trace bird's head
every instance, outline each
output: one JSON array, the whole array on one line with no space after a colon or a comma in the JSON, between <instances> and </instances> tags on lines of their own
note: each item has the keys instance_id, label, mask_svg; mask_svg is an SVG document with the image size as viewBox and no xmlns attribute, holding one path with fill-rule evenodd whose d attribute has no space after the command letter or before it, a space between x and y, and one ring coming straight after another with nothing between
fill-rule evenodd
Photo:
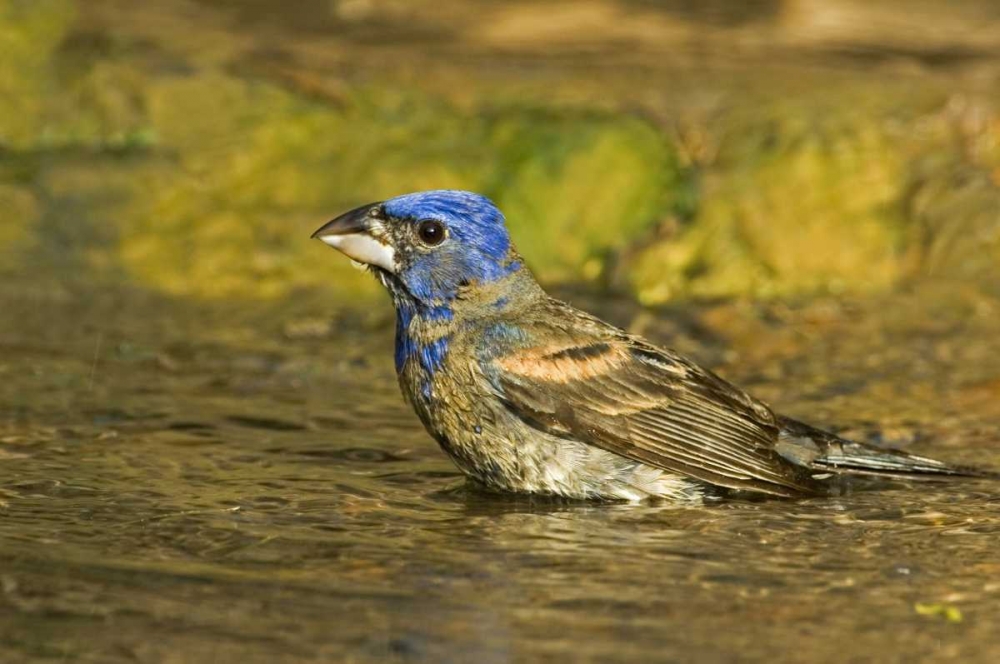
<instances>
[{"instance_id":1,"label":"bird's head","mask_svg":"<svg viewBox=\"0 0 1000 664\"><path fill-rule=\"evenodd\" d=\"M353 260L367 265L393 293L394 297L407 297L417 303L432 307L445 305L455 299L463 289L494 282L521 270L521 261L512 247L502 214L490 200L478 194L454 190L437 190L409 194L354 209L325 224L312 235L340 251Z\"/></svg>"}]
</instances>

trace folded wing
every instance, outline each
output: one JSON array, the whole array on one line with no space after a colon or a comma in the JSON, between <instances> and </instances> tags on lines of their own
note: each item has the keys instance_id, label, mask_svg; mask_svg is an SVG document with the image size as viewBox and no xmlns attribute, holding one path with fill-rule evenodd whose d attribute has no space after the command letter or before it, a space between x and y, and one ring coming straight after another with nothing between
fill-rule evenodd
<instances>
[{"instance_id":1,"label":"folded wing","mask_svg":"<svg viewBox=\"0 0 1000 664\"><path fill-rule=\"evenodd\" d=\"M720 486L791 497L818 492L819 486L807 469L795 464L775 452L780 430L775 415L764 405L722 379L666 350L658 349L611 327L594 327L599 321L587 318L578 329L551 329L539 322L537 330L526 330L522 338L548 340L530 347L520 347L490 359L487 370L507 408L531 426L552 435L578 440L655 467L679 473Z\"/></svg>"}]
</instances>

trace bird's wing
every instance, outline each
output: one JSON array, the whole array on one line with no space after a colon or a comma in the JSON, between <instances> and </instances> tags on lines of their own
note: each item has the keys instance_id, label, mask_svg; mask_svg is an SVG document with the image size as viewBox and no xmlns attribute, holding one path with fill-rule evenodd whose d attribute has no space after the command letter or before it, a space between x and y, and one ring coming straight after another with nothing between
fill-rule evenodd
<instances>
[{"instance_id":1,"label":"bird's wing","mask_svg":"<svg viewBox=\"0 0 1000 664\"><path fill-rule=\"evenodd\" d=\"M769 408L711 372L701 368L670 351L660 349L572 309L579 324L554 325L543 319L519 327L521 343L493 355L485 368L507 408L530 426L552 435L578 440L646 464L689 476L720 486L791 497L818 491L808 471L786 460L775 451L779 430L777 420Z\"/></svg>"}]
</instances>

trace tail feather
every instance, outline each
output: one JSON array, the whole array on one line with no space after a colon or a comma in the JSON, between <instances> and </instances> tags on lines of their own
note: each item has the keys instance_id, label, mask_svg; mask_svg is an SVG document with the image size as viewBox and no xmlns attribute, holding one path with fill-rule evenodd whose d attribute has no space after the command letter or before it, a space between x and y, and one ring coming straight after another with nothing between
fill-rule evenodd
<instances>
[{"instance_id":1,"label":"tail feather","mask_svg":"<svg viewBox=\"0 0 1000 664\"><path fill-rule=\"evenodd\" d=\"M1000 479L1000 473L971 467L952 465L933 459L890 448L883 448L847 440L789 418L782 418L778 452L790 460L821 472L914 479L945 479L951 477L972 477Z\"/></svg>"},{"instance_id":2,"label":"tail feather","mask_svg":"<svg viewBox=\"0 0 1000 664\"><path fill-rule=\"evenodd\" d=\"M849 441L841 441L830 445L826 454L816 459L812 467L826 469L840 473L911 477L922 476L989 477L992 473L974 468L952 465L932 459L889 448L881 448Z\"/></svg>"}]
</instances>

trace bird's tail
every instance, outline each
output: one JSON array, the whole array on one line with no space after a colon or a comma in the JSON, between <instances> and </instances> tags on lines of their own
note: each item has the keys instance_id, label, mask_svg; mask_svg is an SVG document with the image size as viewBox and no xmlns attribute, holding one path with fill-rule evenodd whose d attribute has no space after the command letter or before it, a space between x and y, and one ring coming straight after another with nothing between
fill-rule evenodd
<instances>
[{"instance_id":1,"label":"bird's tail","mask_svg":"<svg viewBox=\"0 0 1000 664\"><path fill-rule=\"evenodd\" d=\"M781 434L778 446L779 453L791 460L819 472L910 479L946 479L950 477L971 477L1000 479L1000 473L972 467L952 465L933 459L890 448L883 448L848 440L789 418L780 418Z\"/></svg>"}]
</instances>

